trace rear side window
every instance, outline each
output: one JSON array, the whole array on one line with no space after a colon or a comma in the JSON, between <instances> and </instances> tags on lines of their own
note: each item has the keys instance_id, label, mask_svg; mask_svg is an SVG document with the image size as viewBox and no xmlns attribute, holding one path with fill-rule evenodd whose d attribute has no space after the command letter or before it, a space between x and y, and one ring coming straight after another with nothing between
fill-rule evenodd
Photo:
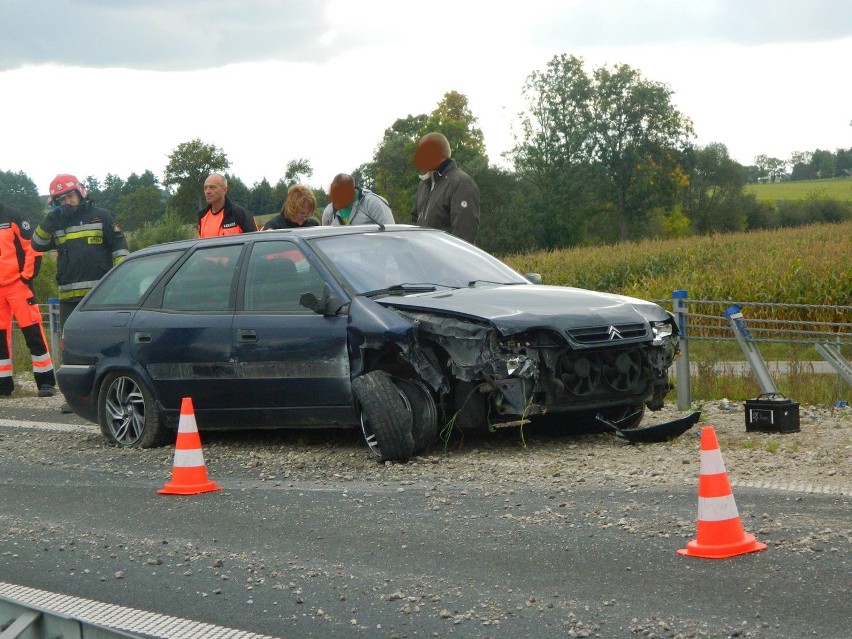
<instances>
[{"instance_id":1,"label":"rear side window","mask_svg":"<svg viewBox=\"0 0 852 639\"><path fill-rule=\"evenodd\" d=\"M162 308L166 310L181 311L229 311L232 285L237 264L242 248L242 244L235 244L198 249L180 267L165 286Z\"/></svg>"},{"instance_id":2,"label":"rear side window","mask_svg":"<svg viewBox=\"0 0 852 639\"><path fill-rule=\"evenodd\" d=\"M151 287L179 256L183 254L181 250L136 258L130 258L111 271L90 295L86 303L86 308L134 308L139 306Z\"/></svg>"}]
</instances>

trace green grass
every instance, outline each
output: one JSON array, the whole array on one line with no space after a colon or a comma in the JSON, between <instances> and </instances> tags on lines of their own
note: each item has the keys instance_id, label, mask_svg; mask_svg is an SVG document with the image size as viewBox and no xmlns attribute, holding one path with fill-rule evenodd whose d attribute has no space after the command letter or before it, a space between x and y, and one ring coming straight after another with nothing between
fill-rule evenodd
<instances>
[{"instance_id":1,"label":"green grass","mask_svg":"<svg viewBox=\"0 0 852 639\"><path fill-rule=\"evenodd\" d=\"M831 178L815 180L790 181L760 184L749 184L744 187L745 193L755 195L758 200L770 203L778 200L797 201L804 200L814 196L842 201L852 201L852 178Z\"/></svg>"}]
</instances>

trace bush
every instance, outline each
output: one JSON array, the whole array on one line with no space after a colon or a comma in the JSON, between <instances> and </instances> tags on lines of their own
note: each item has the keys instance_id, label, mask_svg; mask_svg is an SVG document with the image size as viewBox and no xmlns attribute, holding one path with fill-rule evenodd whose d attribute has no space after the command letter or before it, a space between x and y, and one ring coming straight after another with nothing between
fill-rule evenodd
<instances>
[{"instance_id":1,"label":"bush","mask_svg":"<svg viewBox=\"0 0 852 639\"><path fill-rule=\"evenodd\" d=\"M148 222L140 229L128 234L128 243L130 251L135 251L148 246L174 241L196 238L196 229L194 225L185 223L174 210L169 209L161 219L153 223Z\"/></svg>"}]
</instances>

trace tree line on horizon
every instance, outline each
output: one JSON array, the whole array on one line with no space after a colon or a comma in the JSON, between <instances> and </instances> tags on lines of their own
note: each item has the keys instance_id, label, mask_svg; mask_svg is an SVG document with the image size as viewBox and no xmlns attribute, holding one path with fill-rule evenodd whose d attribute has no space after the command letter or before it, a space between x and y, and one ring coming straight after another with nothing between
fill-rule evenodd
<instances>
[{"instance_id":1,"label":"tree line on horizon","mask_svg":"<svg viewBox=\"0 0 852 639\"><path fill-rule=\"evenodd\" d=\"M486 154L484 136L464 94L449 90L431 113L401 117L387 128L370 161L350 170L357 182L388 199L397 222L408 223L419 177L411 159L418 139L430 130L445 133L453 148L453 158L480 186L482 209L478 246L498 254L636 240L746 230L850 219L850 203L815 200L794 211L780 211L743 191L747 183L852 176L852 148L794 153L787 162L760 154L749 167L732 160L724 143L694 146L692 121L672 105L673 92L667 85L644 78L639 71L623 64L586 71L581 58L562 54L528 77L521 91L527 105L512 149L503 155L512 168L505 169L492 164ZM210 173L221 172L228 178L230 197L258 217L280 212L290 185L310 179L313 173L308 158L291 159L274 185L265 178L250 187L231 173L227 152L197 138L178 145L168 157L162 181L150 170L123 178L110 173L101 180L89 175L84 180L90 199L115 212L134 250L150 244L193 236L195 214L203 205L203 182ZM46 199L24 172L0 171L0 199L38 218L46 209ZM325 189L314 189L320 211L329 201Z\"/></svg>"}]
</instances>

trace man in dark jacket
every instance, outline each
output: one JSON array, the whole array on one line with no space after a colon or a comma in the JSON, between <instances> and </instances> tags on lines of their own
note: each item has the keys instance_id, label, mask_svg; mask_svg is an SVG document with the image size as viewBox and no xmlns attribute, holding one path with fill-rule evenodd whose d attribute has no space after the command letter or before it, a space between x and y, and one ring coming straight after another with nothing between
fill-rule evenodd
<instances>
[{"instance_id":1,"label":"man in dark jacket","mask_svg":"<svg viewBox=\"0 0 852 639\"><path fill-rule=\"evenodd\" d=\"M480 216L480 197L478 187L471 177L459 168L451 158L451 151L448 139L441 133L433 132L427 134L420 139L415 150L414 160L418 170L425 171L418 186L414 209L411 214L412 222L420 226L434 228L448 232L470 243L474 243L478 232Z\"/></svg>"},{"instance_id":2,"label":"man in dark jacket","mask_svg":"<svg viewBox=\"0 0 852 639\"><path fill-rule=\"evenodd\" d=\"M228 188L226 179L223 175L214 173L205 180L204 189L204 196L207 203L207 207L198 212L198 230L199 238L203 238L232 235L258 230L255 220L244 208L230 200L226 195Z\"/></svg>"},{"instance_id":3,"label":"man in dark jacket","mask_svg":"<svg viewBox=\"0 0 852 639\"><path fill-rule=\"evenodd\" d=\"M87 293L115 265L122 261L129 253L125 237L112 212L95 206L86 197L87 191L74 175L60 174L50 184L49 201L57 205L37 227L32 237L32 247L39 252L57 249L57 269L56 278L59 294L60 325L64 325L66 319Z\"/></svg>"}]
</instances>

